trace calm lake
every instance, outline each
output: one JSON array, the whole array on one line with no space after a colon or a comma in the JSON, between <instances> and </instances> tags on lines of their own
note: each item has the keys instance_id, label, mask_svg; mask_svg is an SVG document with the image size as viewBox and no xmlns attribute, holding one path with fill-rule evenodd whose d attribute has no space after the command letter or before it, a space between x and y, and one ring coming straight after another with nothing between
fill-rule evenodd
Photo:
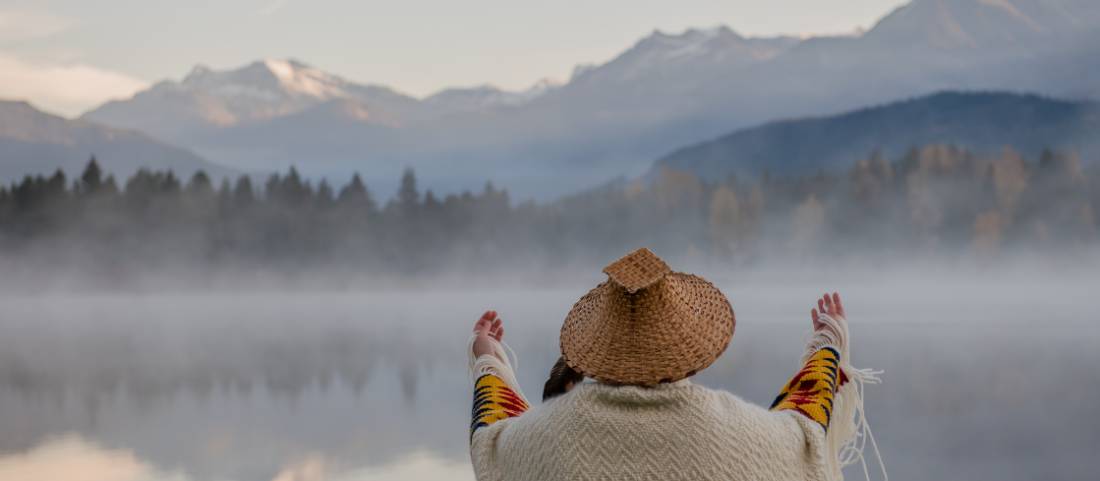
<instances>
[{"instance_id":1,"label":"calm lake","mask_svg":"<svg viewBox=\"0 0 1100 481\"><path fill-rule=\"evenodd\" d=\"M499 310L506 323L506 339L519 355L519 376L527 395L535 401L557 352L557 332L567 311L589 284L573 288L529 289L404 290L363 292L253 292L241 294L106 294L11 296L0 298L0 481L144 481L456 480L473 479L466 450L470 395L464 350L473 321L487 308ZM867 389L868 416L891 477L900 480L985 479L1014 480L1095 480L1095 459L1100 443L1100 416L1095 415L1100 389L1100 317L1094 306L1097 282L974 282L945 278L919 282L850 282L842 285L718 282L734 304L738 321L731 349L695 380L765 405L794 371L808 330L811 304L824 288L839 289L851 314L854 365L885 370L884 383ZM862 478L862 472L850 470L849 479Z\"/></svg>"}]
</instances>

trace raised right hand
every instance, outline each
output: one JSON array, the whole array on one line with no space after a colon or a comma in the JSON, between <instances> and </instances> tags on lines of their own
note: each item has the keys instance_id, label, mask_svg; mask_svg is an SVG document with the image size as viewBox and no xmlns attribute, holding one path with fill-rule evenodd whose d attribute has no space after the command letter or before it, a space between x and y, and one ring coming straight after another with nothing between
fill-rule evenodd
<instances>
[{"instance_id":1,"label":"raised right hand","mask_svg":"<svg viewBox=\"0 0 1100 481\"><path fill-rule=\"evenodd\" d=\"M811 315L815 332L821 329L825 326L819 319L819 311L828 315L840 321L845 321L845 312L838 294L834 292L832 295L824 294L817 302L818 307L811 310Z\"/></svg>"}]
</instances>

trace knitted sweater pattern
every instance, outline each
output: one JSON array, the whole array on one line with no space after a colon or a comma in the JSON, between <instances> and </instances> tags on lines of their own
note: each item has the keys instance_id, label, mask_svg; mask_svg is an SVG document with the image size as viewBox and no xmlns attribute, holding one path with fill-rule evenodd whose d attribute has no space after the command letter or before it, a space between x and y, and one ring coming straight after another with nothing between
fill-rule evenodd
<instances>
[{"instance_id":1,"label":"knitted sweater pattern","mask_svg":"<svg viewBox=\"0 0 1100 481\"><path fill-rule=\"evenodd\" d=\"M827 462L826 431L821 424L792 410L769 411L727 392L712 390L685 380L652 388L606 385L587 381L566 394L526 411L522 416L508 418L476 430L471 437L471 456L477 478L483 481L523 480L536 481L567 480L773 480L777 481L842 479L839 471Z\"/></svg>"}]
</instances>

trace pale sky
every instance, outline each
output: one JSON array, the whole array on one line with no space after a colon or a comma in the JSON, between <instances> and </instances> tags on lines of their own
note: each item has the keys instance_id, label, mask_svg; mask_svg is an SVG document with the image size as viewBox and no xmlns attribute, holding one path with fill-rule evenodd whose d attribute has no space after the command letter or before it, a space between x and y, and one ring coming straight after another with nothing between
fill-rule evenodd
<instances>
[{"instance_id":1,"label":"pale sky","mask_svg":"<svg viewBox=\"0 0 1100 481\"><path fill-rule=\"evenodd\" d=\"M565 82L576 64L605 62L654 30L677 34L688 28L727 25L743 35L802 35L848 33L865 28L907 0L568 0L546 1L510 0L51 0L0 0L0 99L24 99L47 111L74 116L111 98L126 97L160 79L180 79L198 62L217 69L237 67L262 58L293 58L357 82L382 84L419 97L449 86L495 85L507 89L523 89L544 77Z\"/></svg>"}]
</instances>

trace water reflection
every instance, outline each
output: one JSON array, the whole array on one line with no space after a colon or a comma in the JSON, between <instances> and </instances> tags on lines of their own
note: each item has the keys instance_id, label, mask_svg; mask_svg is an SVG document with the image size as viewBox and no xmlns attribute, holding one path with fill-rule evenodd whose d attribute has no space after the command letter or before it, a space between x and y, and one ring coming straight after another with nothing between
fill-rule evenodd
<instances>
[{"instance_id":1,"label":"water reflection","mask_svg":"<svg viewBox=\"0 0 1100 481\"><path fill-rule=\"evenodd\" d=\"M166 472L137 458L131 451L106 449L71 433L47 441L25 453L0 457L0 479L11 480L123 481L191 481L197 479L180 472ZM319 453L308 454L282 468L270 481L379 481L383 480L432 481L443 479L460 481L473 479L473 475L466 463L446 460L427 452L415 452L387 464L349 469Z\"/></svg>"},{"instance_id":2,"label":"water reflection","mask_svg":"<svg viewBox=\"0 0 1100 481\"><path fill-rule=\"evenodd\" d=\"M56 439L52 439L26 453L0 457L0 479L11 480L58 480L81 481L163 481L184 479L181 476L160 472L156 468L137 459L130 451L105 449L87 441L75 434L67 434Z\"/></svg>"},{"instance_id":3,"label":"water reflection","mask_svg":"<svg viewBox=\"0 0 1100 481\"><path fill-rule=\"evenodd\" d=\"M225 296L122 296L6 299L0 317L0 481L33 479L70 480L283 480L471 479L465 445L469 392L462 351L471 321L488 305L504 314L511 343L521 355L519 379L535 395L556 353L559 322L580 291L461 291ZM1100 420L1074 413L1090 412L1100 393L1095 367L1100 361L1100 321L1088 306L1089 286L1060 286L1038 304L993 289L962 292L952 285L917 298L889 296L904 287L844 286L859 326L855 335L857 364L887 369L886 383L868 392L869 414L892 474L899 479L1083 479L1091 474L1095 446L1100 445ZM738 311L738 328L731 350L697 381L731 390L755 402L766 403L795 366L807 324L797 299L813 299L817 286L776 288L724 285Z\"/></svg>"}]
</instances>

